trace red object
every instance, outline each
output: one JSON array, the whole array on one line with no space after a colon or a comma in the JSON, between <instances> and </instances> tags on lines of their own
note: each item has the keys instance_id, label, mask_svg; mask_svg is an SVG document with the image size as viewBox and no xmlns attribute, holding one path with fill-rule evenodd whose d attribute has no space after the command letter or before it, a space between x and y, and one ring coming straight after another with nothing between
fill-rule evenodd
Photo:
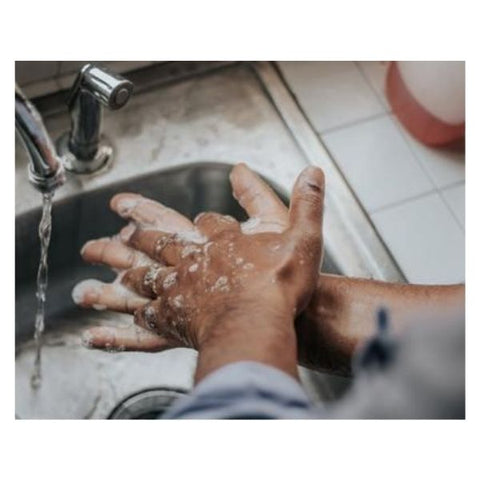
<instances>
[{"instance_id":1,"label":"red object","mask_svg":"<svg viewBox=\"0 0 480 480\"><path fill-rule=\"evenodd\" d=\"M429 112L411 93L403 78L396 62L390 62L387 78L386 91L388 100L394 113L409 132L420 141L430 146L444 146L456 143L465 137L465 122L454 124L447 123Z\"/></svg>"}]
</instances>

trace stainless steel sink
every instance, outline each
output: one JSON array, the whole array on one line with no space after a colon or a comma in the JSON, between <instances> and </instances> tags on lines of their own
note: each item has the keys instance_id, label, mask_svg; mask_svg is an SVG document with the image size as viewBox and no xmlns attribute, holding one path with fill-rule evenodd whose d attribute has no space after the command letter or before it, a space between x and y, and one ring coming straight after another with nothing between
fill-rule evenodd
<instances>
[{"instance_id":1,"label":"stainless steel sink","mask_svg":"<svg viewBox=\"0 0 480 480\"><path fill-rule=\"evenodd\" d=\"M308 164L317 164L325 170L327 184L324 229L326 256L323 270L357 276L366 276L387 280L401 280L401 274L332 160L309 125L275 68L269 62L256 64L237 63L178 81L157 82L158 71L143 90L135 80L137 92L126 107L115 115L105 112L104 129L114 148L113 168L101 175L71 177L55 196L47 305L45 345L43 356L43 386L37 391L31 391L29 382L33 361L32 340L35 306L35 277L39 254L37 234L41 199L28 183L26 174L27 158L20 145L16 150L16 415L21 418L106 418L123 399L130 397L124 406L138 398L137 411L150 402L154 391L184 392L190 388L196 360L195 351L178 349L157 354L127 353L112 354L85 350L79 343L79 331L89 324L108 323L119 319L119 315L80 310L72 302L70 292L76 281L90 277L108 280L114 276L107 269L83 264L78 252L86 240L112 234L122 226L123 222L108 210L108 200L116 192L129 190L157 199L191 217L205 209L231 214L241 220L244 214L231 196L228 175L232 164L243 161L260 173L285 198L299 172ZM329 401L340 396L349 382L337 377L315 374L302 368L300 377L313 400ZM48 100L42 102L46 125L53 138L59 137L68 127L68 112L56 104L50 109ZM128 408L115 409L124 413Z\"/></svg>"},{"instance_id":2,"label":"stainless steel sink","mask_svg":"<svg viewBox=\"0 0 480 480\"><path fill-rule=\"evenodd\" d=\"M53 213L53 227L49 261L50 271L46 317L43 384L39 391L30 390L29 380L33 359L33 313L35 309L35 279L39 256L38 242L34 233L40 217L40 209L35 209L16 218L16 327L17 349L17 414L20 418L29 417L105 417L125 397L144 390L158 387L176 390L190 390L196 357L194 352L184 349L155 354L131 353L112 354L85 350L79 343L80 332L89 324L109 323L117 319L118 315L80 309L71 300L71 291L76 282L82 279L93 277L109 281L115 276L107 267L86 265L79 255L80 247L89 239L112 235L126 223L108 209L108 200L116 193L124 191L138 192L174 208L190 218L202 211L214 211L231 215L241 221L247 217L232 195L228 177L231 165L199 162L194 164L170 169L151 175L139 177L91 192L71 197L56 204ZM323 271L337 272L327 251ZM280 192L278 186L272 185L285 201L285 192ZM304 371L304 381L309 384L309 377ZM122 316L125 322L129 322L128 316Z\"/></svg>"}]
</instances>

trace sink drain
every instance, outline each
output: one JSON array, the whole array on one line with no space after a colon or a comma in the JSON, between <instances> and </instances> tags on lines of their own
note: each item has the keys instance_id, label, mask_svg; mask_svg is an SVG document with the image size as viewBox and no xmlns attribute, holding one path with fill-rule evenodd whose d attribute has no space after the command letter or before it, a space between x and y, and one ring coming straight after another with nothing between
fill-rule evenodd
<instances>
[{"instance_id":1,"label":"sink drain","mask_svg":"<svg viewBox=\"0 0 480 480\"><path fill-rule=\"evenodd\" d=\"M172 403L177 399L185 395L188 392L169 388L153 388L135 393L127 397L123 400L115 407L107 418L110 419L152 419L161 418Z\"/></svg>"}]
</instances>

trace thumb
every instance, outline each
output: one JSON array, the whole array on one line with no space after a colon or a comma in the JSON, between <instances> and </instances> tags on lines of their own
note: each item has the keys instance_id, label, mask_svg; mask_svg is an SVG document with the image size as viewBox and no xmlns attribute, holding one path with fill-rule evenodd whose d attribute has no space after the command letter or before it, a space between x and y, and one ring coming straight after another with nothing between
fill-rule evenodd
<instances>
[{"instance_id":1,"label":"thumb","mask_svg":"<svg viewBox=\"0 0 480 480\"><path fill-rule=\"evenodd\" d=\"M289 214L290 229L294 232L302 236L307 236L321 239L322 230L325 184L323 171L317 167L310 166L303 170L297 179L292 192Z\"/></svg>"}]
</instances>

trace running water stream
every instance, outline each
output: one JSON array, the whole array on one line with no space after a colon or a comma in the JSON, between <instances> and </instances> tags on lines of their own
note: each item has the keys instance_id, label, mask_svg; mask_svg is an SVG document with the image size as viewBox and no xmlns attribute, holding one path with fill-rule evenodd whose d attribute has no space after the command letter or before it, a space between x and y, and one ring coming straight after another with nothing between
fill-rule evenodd
<instances>
[{"instance_id":1,"label":"running water stream","mask_svg":"<svg viewBox=\"0 0 480 480\"><path fill-rule=\"evenodd\" d=\"M33 372L31 378L31 386L35 389L39 388L41 384L41 358L43 338L46 296L46 292L48 283L48 249L50 242L52 223L51 213L53 193L43 193L43 209L38 231L41 249L39 266L37 276L37 290L36 294L37 302L37 309L35 319L35 331L34 336L36 347L36 352Z\"/></svg>"}]
</instances>

